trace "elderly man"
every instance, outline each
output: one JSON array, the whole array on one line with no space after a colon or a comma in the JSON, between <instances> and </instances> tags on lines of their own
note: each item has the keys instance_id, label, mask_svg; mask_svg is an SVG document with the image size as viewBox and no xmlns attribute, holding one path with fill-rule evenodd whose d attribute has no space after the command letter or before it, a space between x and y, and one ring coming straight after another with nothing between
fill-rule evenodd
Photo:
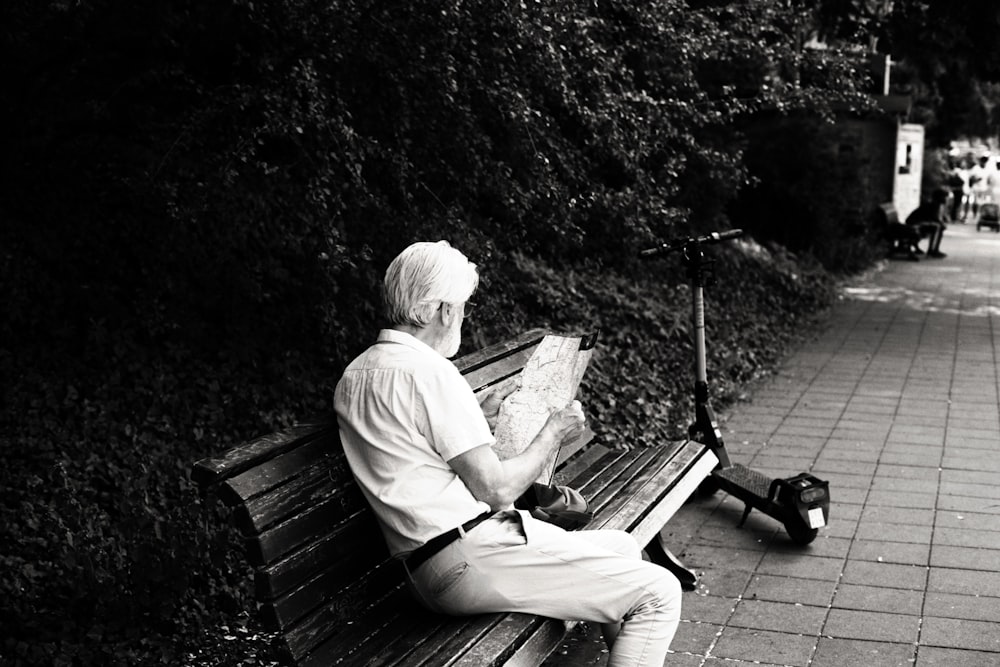
<instances>
[{"instance_id":1,"label":"elderly man","mask_svg":"<svg viewBox=\"0 0 1000 667\"><path fill-rule=\"evenodd\" d=\"M626 532L601 530L568 532L513 508L513 502L537 479L550 453L578 436L586 422L579 402L553 412L525 452L502 462L493 451L492 425L506 388L480 403L449 358L458 352L467 304L479 284L477 268L460 252L443 241L410 245L387 267L383 297L390 327L379 332L378 341L349 365L335 391L335 406L347 460L375 514L391 553L404 563L411 592L428 610L457 615L510 611L601 623L610 651L609 666L661 665L680 619L680 583L668 571L642 559L639 545Z\"/></svg>"}]
</instances>

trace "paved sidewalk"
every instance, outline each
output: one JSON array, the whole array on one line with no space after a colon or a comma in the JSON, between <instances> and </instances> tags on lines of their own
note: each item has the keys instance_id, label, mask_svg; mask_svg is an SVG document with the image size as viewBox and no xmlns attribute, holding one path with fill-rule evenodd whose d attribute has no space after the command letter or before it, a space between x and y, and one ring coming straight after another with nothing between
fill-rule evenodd
<instances>
[{"instance_id":1,"label":"paved sidewalk","mask_svg":"<svg viewBox=\"0 0 1000 667\"><path fill-rule=\"evenodd\" d=\"M722 492L687 503L663 529L668 545L700 577L698 591L684 593L683 620L665 665L719 667L745 665L954 667L1000 665L1000 319L1000 235L958 223L949 227L942 248L949 256L943 260L897 261L848 289L823 330L789 357L775 376L751 390L752 399L722 416L724 436L732 459L777 478L807 470L831 483L831 522L807 548L792 545L778 522L754 510L743 529L736 528L744 506ZM606 662L592 645L586 664Z\"/></svg>"}]
</instances>

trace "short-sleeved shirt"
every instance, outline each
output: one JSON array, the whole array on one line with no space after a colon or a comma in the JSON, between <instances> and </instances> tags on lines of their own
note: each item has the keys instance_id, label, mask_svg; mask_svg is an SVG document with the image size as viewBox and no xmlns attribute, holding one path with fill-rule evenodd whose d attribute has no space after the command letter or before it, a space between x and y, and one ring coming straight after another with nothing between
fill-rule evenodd
<instances>
[{"instance_id":1,"label":"short-sleeved shirt","mask_svg":"<svg viewBox=\"0 0 1000 667\"><path fill-rule=\"evenodd\" d=\"M447 461L478 446L494 444L494 438L471 387L451 361L415 337L400 331L388 329L380 331L377 343L366 350L348 366L336 388L334 401L344 450L352 472L378 518L390 552L398 556L416 548L436 536L490 509L487 504L477 500Z\"/></svg>"}]
</instances>

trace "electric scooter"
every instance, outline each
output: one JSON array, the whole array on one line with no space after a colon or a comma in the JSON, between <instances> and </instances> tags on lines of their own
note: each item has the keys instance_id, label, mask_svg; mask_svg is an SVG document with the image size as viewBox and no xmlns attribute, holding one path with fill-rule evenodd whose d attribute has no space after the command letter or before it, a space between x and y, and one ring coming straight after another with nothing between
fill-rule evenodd
<instances>
[{"instance_id":1,"label":"electric scooter","mask_svg":"<svg viewBox=\"0 0 1000 667\"><path fill-rule=\"evenodd\" d=\"M815 539L819 529L828 524L830 503L829 484L805 472L791 477L774 479L740 464L731 462L709 398L706 361L704 288L711 282L711 264L715 261L705 256L703 246L716 244L740 237L743 230L736 229L694 238L685 238L640 251L640 258L649 259L676 252L681 252L692 289L695 354L696 358L695 419L688 429L690 438L709 447L718 458L719 464L699 489L708 494L720 488L745 503L744 512L738 526L742 526L754 508L781 522L792 541L805 546Z\"/></svg>"}]
</instances>

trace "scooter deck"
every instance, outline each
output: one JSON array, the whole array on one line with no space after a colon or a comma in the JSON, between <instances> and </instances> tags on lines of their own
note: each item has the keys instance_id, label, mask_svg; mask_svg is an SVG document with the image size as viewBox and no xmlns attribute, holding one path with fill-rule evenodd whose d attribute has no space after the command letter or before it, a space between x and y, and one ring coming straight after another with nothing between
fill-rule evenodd
<instances>
[{"instance_id":1,"label":"scooter deck","mask_svg":"<svg viewBox=\"0 0 1000 667\"><path fill-rule=\"evenodd\" d=\"M763 503L767 503L772 479L757 471L751 469L741 464L735 464L731 466L713 471L713 476L720 480L720 486L735 496L745 501L757 500Z\"/></svg>"}]
</instances>

